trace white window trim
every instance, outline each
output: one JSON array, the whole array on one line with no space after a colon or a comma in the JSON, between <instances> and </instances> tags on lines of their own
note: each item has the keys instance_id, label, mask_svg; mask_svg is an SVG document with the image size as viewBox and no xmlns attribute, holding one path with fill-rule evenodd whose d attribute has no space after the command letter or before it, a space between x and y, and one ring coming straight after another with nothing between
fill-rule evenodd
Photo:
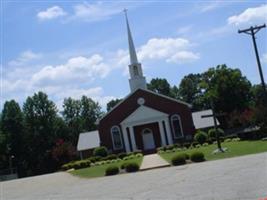
<instances>
[{"instance_id":1,"label":"white window trim","mask_svg":"<svg viewBox=\"0 0 267 200\"><path fill-rule=\"evenodd\" d=\"M112 139L113 149L115 150L119 150L123 149L123 143L122 138L121 131L119 127L120 126L112 126L110 130L111 135ZM116 148L114 143L113 132L112 130L115 128L117 128L119 132L120 136L121 143L121 147L120 148Z\"/></svg>"},{"instance_id":2,"label":"white window trim","mask_svg":"<svg viewBox=\"0 0 267 200\"><path fill-rule=\"evenodd\" d=\"M184 136L183 129L181 121L181 117L177 114L175 114L171 116L171 123L172 131L174 139L177 139L185 137ZM176 136L175 133L173 122L173 118L175 117L178 117L181 130L181 134L183 134L179 137Z\"/></svg>"}]
</instances>

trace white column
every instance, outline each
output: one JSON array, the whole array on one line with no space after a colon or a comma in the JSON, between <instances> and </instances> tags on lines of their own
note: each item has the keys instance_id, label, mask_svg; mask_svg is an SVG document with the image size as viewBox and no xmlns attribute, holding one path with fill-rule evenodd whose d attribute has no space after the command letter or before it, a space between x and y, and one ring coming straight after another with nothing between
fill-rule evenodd
<instances>
[{"instance_id":1,"label":"white column","mask_svg":"<svg viewBox=\"0 0 267 200\"><path fill-rule=\"evenodd\" d=\"M137 150L136 145L135 137L134 136L134 131L133 126L131 126L129 127L130 133L131 142L133 150L134 151L136 151Z\"/></svg>"},{"instance_id":2,"label":"white column","mask_svg":"<svg viewBox=\"0 0 267 200\"><path fill-rule=\"evenodd\" d=\"M169 144L173 144L172 133L171 132L169 120L167 117L164 121L165 121L165 124L167 135L168 140Z\"/></svg>"},{"instance_id":3,"label":"white column","mask_svg":"<svg viewBox=\"0 0 267 200\"><path fill-rule=\"evenodd\" d=\"M126 152L130 152L129 140L128 137L127 130L125 126L122 126L123 136L125 147Z\"/></svg>"},{"instance_id":4,"label":"white column","mask_svg":"<svg viewBox=\"0 0 267 200\"><path fill-rule=\"evenodd\" d=\"M161 144L162 146L166 146L166 142L164 130L162 123L162 121L160 120L158 121L160 133L161 139Z\"/></svg>"}]
</instances>

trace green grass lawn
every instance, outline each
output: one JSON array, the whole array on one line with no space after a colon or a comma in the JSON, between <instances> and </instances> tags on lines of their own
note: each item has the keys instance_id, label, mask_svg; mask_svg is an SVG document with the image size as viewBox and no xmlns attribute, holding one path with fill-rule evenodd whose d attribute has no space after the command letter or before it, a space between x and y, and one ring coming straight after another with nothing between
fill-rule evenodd
<instances>
[{"instance_id":1,"label":"green grass lawn","mask_svg":"<svg viewBox=\"0 0 267 200\"><path fill-rule=\"evenodd\" d=\"M200 151L204 153L206 160L213 160L227 158L245 155L258 153L265 152L267 151L267 141L263 141L259 140L260 141L246 141L230 142L226 142L222 143L222 147L226 148L229 150L227 152L216 154L211 153L216 149L217 149L217 145L213 144L208 146L197 148L179 151L168 153L164 153L160 154L162 158L163 158L169 162L170 162L172 157L180 152L184 152L189 154L195 151Z\"/></svg>"},{"instance_id":2,"label":"green grass lawn","mask_svg":"<svg viewBox=\"0 0 267 200\"><path fill-rule=\"evenodd\" d=\"M127 162L137 162L139 165L140 166L142 162L143 158L144 157L137 157L139 158L135 158L124 161L123 160L115 163L99 165L100 166L94 166L87 168L76 170L70 172L71 174L76 175L82 177L90 178L97 177L105 176L105 171L108 166L115 165L119 167L124 163Z\"/></svg>"}]
</instances>

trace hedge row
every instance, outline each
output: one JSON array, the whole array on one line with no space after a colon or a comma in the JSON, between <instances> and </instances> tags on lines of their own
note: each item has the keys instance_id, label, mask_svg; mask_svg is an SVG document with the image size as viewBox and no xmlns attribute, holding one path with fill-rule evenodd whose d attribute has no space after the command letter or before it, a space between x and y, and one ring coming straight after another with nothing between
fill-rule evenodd
<instances>
[{"instance_id":1,"label":"hedge row","mask_svg":"<svg viewBox=\"0 0 267 200\"><path fill-rule=\"evenodd\" d=\"M192 152L190 156L188 154L184 153L180 153L172 157L171 162L173 166L174 164L174 166L186 164L186 160L190 160L189 159L193 162L200 162L205 161L205 157L203 153L198 151L194 152Z\"/></svg>"},{"instance_id":2,"label":"hedge row","mask_svg":"<svg viewBox=\"0 0 267 200\"><path fill-rule=\"evenodd\" d=\"M62 165L62 170L77 169L79 169L89 167L91 166L91 161L89 160L82 160L80 161L73 161L69 163Z\"/></svg>"},{"instance_id":3,"label":"hedge row","mask_svg":"<svg viewBox=\"0 0 267 200\"><path fill-rule=\"evenodd\" d=\"M139 171L139 165L135 162L126 162L128 163L123 163L120 167L120 170L119 167L117 166L116 165L107 167L105 171L105 175L107 176L111 175L115 175L119 173L121 168L123 170L125 170L127 172L134 172Z\"/></svg>"},{"instance_id":4,"label":"hedge row","mask_svg":"<svg viewBox=\"0 0 267 200\"><path fill-rule=\"evenodd\" d=\"M112 154L105 157L101 157L97 156L91 157L90 158L78 161L73 161L69 163L62 165L61 169L64 170L75 169L79 169L88 167L93 166L97 166L105 164L115 163L120 161L123 160L130 160L135 158L142 157L143 155L142 153L134 152L132 153L127 153L129 154L123 153L122 153L118 155Z\"/></svg>"}]
</instances>

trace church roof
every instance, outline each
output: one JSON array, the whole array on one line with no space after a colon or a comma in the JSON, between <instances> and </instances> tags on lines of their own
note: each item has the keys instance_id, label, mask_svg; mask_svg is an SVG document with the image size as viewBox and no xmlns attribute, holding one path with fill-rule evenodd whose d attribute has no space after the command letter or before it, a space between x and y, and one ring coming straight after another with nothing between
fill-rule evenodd
<instances>
[{"instance_id":1,"label":"church roof","mask_svg":"<svg viewBox=\"0 0 267 200\"><path fill-rule=\"evenodd\" d=\"M98 122L100 121L110 114L114 110L118 107L129 98L139 91L147 92L160 97L163 98L179 103L187 106L190 108L192 107L192 105L187 103L183 101L172 98L165 95L160 94L147 89L140 89L142 88L138 89L134 92L129 94L116 105L108 112L98 120Z\"/></svg>"}]
</instances>

